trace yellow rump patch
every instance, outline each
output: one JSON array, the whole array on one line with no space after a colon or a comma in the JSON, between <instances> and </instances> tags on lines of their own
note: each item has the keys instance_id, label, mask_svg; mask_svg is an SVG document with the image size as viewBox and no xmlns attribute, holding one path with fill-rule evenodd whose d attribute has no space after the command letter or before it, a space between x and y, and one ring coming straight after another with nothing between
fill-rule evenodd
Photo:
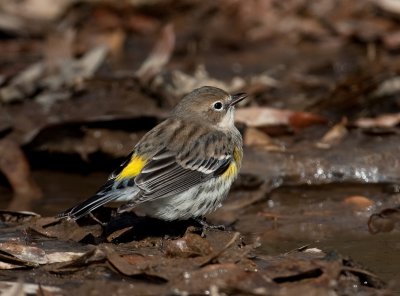
<instances>
[{"instance_id":1,"label":"yellow rump patch","mask_svg":"<svg viewBox=\"0 0 400 296\"><path fill-rule=\"evenodd\" d=\"M145 159L139 156L135 155L133 155L130 161L124 168L116 178L116 180L119 180L127 178L131 178L135 177L140 174L141 170L142 170L146 163Z\"/></svg>"},{"instance_id":2,"label":"yellow rump patch","mask_svg":"<svg viewBox=\"0 0 400 296\"><path fill-rule=\"evenodd\" d=\"M242 153L240 149L236 148L235 148L233 152L233 161L222 175L223 178L228 179L236 177L236 176L238 172L238 163L240 167L240 165L242 158Z\"/></svg>"},{"instance_id":3,"label":"yellow rump patch","mask_svg":"<svg viewBox=\"0 0 400 296\"><path fill-rule=\"evenodd\" d=\"M237 166L235 162L232 162L226 170L222 175L223 178L228 179L235 177L238 171Z\"/></svg>"},{"instance_id":4,"label":"yellow rump patch","mask_svg":"<svg viewBox=\"0 0 400 296\"><path fill-rule=\"evenodd\" d=\"M240 149L239 149L235 147L233 153L233 157L235 161L235 162L240 163L242 159L243 154Z\"/></svg>"}]
</instances>

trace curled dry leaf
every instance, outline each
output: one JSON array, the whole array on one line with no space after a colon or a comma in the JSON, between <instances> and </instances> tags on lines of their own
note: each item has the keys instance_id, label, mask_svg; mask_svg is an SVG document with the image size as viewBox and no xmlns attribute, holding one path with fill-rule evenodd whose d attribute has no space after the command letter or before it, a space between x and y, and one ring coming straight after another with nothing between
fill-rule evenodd
<instances>
[{"instance_id":1,"label":"curled dry leaf","mask_svg":"<svg viewBox=\"0 0 400 296\"><path fill-rule=\"evenodd\" d=\"M27 266L37 266L41 264L46 264L48 261L46 257L46 254L44 250L38 247L25 245L25 244L12 241L13 242L6 242L0 243L0 249L3 254L7 254L19 260L19 262Z\"/></svg>"},{"instance_id":2,"label":"curled dry leaf","mask_svg":"<svg viewBox=\"0 0 400 296\"><path fill-rule=\"evenodd\" d=\"M322 138L316 145L319 148L324 149L328 149L335 145L339 144L348 133L348 131L346 127L347 121L347 119L343 119L340 123L334 125Z\"/></svg>"},{"instance_id":3,"label":"curled dry leaf","mask_svg":"<svg viewBox=\"0 0 400 296\"><path fill-rule=\"evenodd\" d=\"M56 273L73 272L83 268L87 268L89 264L97 262L104 261L106 257L104 252L100 248L94 247L86 252L82 253L76 253L71 256L67 257L70 260L59 261L55 261L55 263L50 265L46 265L45 268L47 270ZM57 256L53 256L54 259L60 258Z\"/></svg>"},{"instance_id":4,"label":"curled dry leaf","mask_svg":"<svg viewBox=\"0 0 400 296\"><path fill-rule=\"evenodd\" d=\"M30 246L23 242L11 241L0 243L0 249L1 253L0 260L0 269L12 269L24 267L35 267L41 265L60 263L66 264L77 260L87 253L78 250L74 251L59 251L47 250L40 248L36 246Z\"/></svg>"},{"instance_id":5,"label":"curled dry leaf","mask_svg":"<svg viewBox=\"0 0 400 296\"><path fill-rule=\"evenodd\" d=\"M253 127L261 127L282 125L289 126L293 128L302 128L316 124L326 123L327 119L319 115L311 113L306 112L277 109L265 107L250 107L246 108L241 108L236 111L236 121L244 123L248 126Z\"/></svg>"},{"instance_id":6,"label":"curled dry leaf","mask_svg":"<svg viewBox=\"0 0 400 296\"><path fill-rule=\"evenodd\" d=\"M36 217L40 217L40 215L36 213L27 211L14 211L0 210L0 220L1 222L10 223L22 223L31 220Z\"/></svg>"}]
</instances>

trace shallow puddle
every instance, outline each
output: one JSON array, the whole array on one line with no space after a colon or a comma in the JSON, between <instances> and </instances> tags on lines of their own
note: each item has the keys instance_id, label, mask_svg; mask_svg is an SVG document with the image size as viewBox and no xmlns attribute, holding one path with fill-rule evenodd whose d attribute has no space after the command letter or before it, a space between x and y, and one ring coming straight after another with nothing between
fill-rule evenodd
<instances>
[{"instance_id":1,"label":"shallow puddle","mask_svg":"<svg viewBox=\"0 0 400 296\"><path fill-rule=\"evenodd\" d=\"M400 233L397 229L389 233L370 234L367 223L370 215L382 209L398 204L400 197L387 192L387 185L334 184L323 186L299 186L279 188L269 195L269 199L251 208L240 218L237 224L237 229L251 238L260 237L261 245L259 251L265 254L274 255L292 251L305 245L321 249L325 251L335 251L343 255L348 256L389 282L398 280L400 276ZM352 203L354 195L365 197L364 204ZM370 206L365 202L370 201Z\"/></svg>"}]
</instances>

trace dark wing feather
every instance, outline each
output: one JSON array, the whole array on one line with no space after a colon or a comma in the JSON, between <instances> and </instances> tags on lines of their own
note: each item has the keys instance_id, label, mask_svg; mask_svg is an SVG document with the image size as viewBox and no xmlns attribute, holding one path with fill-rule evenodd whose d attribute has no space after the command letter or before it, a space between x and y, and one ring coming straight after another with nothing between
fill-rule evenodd
<instances>
[{"instance_id":1,"label":"dark wing feather","mask_svg":"<svg viewBox=\"0 0 400 296\"><path fill-rule=\"evenodd\" d=\"M147 201L172 195L181 193L189 189L214 177L216 172L223 173L230 164L232 157L227 156L220 159L212 157L205 159L194 159L186 162L184 168L177 160L175 154L168 150L164 149L155 155L145 166L139 176L135 177L135 184L142 190L139 198L140 202ZM222 172L220 168L225 168Z\"/></svg>"}]
</instances>

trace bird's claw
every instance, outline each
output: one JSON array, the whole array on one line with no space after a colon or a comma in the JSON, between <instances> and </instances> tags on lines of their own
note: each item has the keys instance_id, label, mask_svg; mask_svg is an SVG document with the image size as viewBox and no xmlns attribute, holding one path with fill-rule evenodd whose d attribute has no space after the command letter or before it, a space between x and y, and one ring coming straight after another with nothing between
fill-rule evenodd
<instances>
[{"instance_id":1,"label":"bird's claw","mask_svg":"<svg viewBox=\"0 0 400 296\"><path fill-rule=\"evenodd\" d=\"M205 237L206 236L205 234L207 230L218 229L216 230L221 230L221 231L225 230L225 225L215 225L209 224L205 219L199 218L195 218L197 219L194 219L197 223L201 225L201 237Z\"/></svg>"}]
</instances>

